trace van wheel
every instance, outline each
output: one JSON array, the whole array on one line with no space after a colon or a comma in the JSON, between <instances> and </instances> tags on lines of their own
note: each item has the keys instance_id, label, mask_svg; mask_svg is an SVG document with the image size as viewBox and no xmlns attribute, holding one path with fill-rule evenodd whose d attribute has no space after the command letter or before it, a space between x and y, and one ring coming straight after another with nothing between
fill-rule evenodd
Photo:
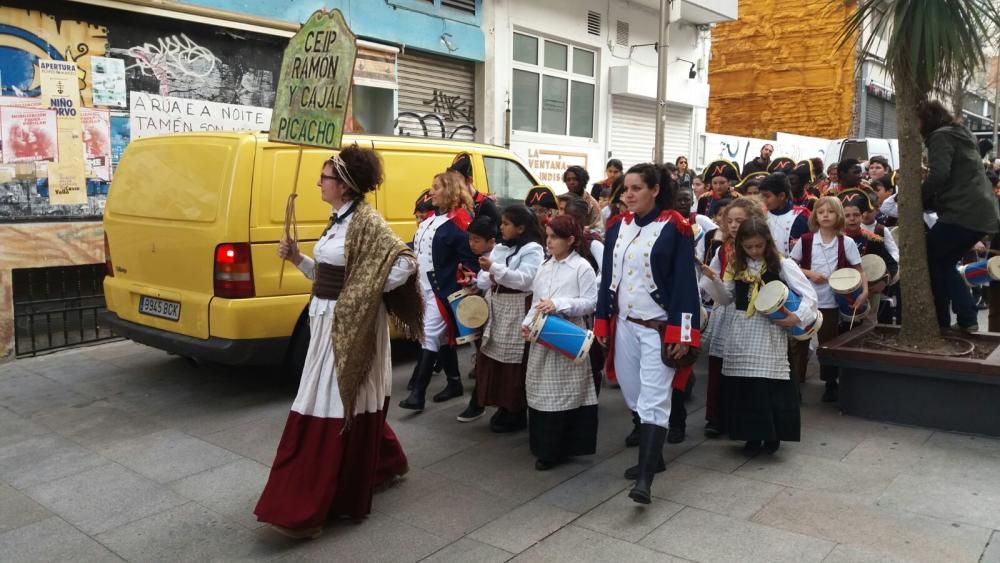
<instances>
[{"instance_id":1,"label":"van wheel","mask_svg":"<svg viewBox=\"0 0 1000 563\"><path fill-rule=\"evenodd\" d=\"M310 337L310 332L307 317L302 317L298 322L291 338L282 368L284 377L291 381L297 382L301 377L308 349Z\"/></svg>"}]
</instances>

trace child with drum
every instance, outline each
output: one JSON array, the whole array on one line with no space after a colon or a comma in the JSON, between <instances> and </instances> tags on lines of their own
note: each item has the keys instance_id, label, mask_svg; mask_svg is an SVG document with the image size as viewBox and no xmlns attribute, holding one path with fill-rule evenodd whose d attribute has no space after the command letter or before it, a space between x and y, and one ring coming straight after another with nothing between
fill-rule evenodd
<instances>
[{"instance_id":1,"label":"child with drum","mask_svg":"<svg viewBox=\"0 0 1000 563\"><path fill-rule=\"evenodd\" d=\"M723 233L721 245L708 266L703 267L704 277L702 287L712 298L714 305L711 313L709 325L703 337L709 341L705 347L708 351L708 385L706 401L706 418L705 433L707 437L714 438L719 436L725 431L722 395L722 386L723 382L722 369L728 329L728 318L733 308L733 304L723 304L728 300L714 288L713 282L720 280L728 265L732 260L736 235L739 228L747 219L752 218L766 221L764 213L759 203L750 198L739 198L725 207L721 215L721 222L725 226L719 230Z\"/></svg>"},{"instance_id":2,"label":"child with drum","mask_svg":"<svg viewBox=\"0 0 1000 563\"><path fill-rule=\"evenodd\" d=\"M527 348L519 330L519 324L526 314L531 298L531 290L536 273L544 258L541 245L542 235L532 211L522 205L510 205L502 211L500 228L502 239L488 256L479 256L480 271L476 281L477 287L485 293L489 306L489 317L483 332L481 346L476 359L476 392L479 405L499 407L489 422L491 430L497 433L512 432L524 428L527 423L525 377Z\"/></svg>"},{"instance_id":3,"label":"child with drum","mask_svg":"<svg viewBox=\"0 0 1000 563\"><path fill-rule=\"evenodd\" d=\"M570 457L595 453L598 423L597 399L589 361L589 348L594 336L585 329L584 317L593 313L597 299L597 260L591 255L581 226L570 216L562 215L552 219L547 227L547 246L550 257L541 264L533 281L531 306L521 325L521 336L532 341L528 357L526 386L530 449L537 458L535 466L538 471L548 470ZM559 334L544 334L550 317L561 321L551 323ZM574 349L559 349L559 336L569 336L564 340L573 345ZM577 332L581 338L571 338Z\"/></svg>"},{"instance_id":4,"label":"child with drum","mask_svg":"<svg viewBox=\"0 0 1000 563\"><path fill-rule=\"evenodd\" d=\"M603 348L599 346L592 346L590 350L590 358L596 392L598 397L603 384L605 356ZM600 233L585 227L583 236L587 241L588 247L598 266L598 278L601 274L599 266L603 256L604 250L603 237ZM565 214L569 215L581 225L585 225L588 218L589 208L585 200L576 196L567 202L564 209ZM593 324L592 316L587 318L588 328L592 328Z\"/></svg>"},{"instance_id":5,"label":"child with drum","mask_svg":"<svg viewBox=\"0 0 1000 563\"><path fill-rule=\"evenodd\" d=\"M477 258L490 255L496 245L497 229L491 217L482 215L473 220L468 229L469 245L473 255ZM478 382L470 395L468 407L455 418L459 422L466 423L474 421L481 417L485 411L478 401ZM476 350L473 359L471 370L468 377L474 381L476 377L476 358L482 343L481 338L474 340ZM407 388L412 391L412 384Z\"/></svg>"},{"instance_id":6,"label":"child with drum","mask_svg":"<svg viewBox=\"0 0 1000 563\"><path fill-rule=\"evenodd\" d=\"M881 296L898 271L898 263L889 248L886 239L865 227L863 223L864 216L874 208L871 199L862 195L855 194L843 199L845 218L845 234L855 242L862 257L862 265L868 279L869 300L871 309L870 316L876 319L880 314Z\"/></svg>"},{"instance_id":7,"label":"child with drum","mask_svg":"<svg viewBox=\"0 0 1000 563\"><path fill-rule=\"evenodd\" d=\"M806 329L816 320L816 293L795 262L780 255L767 222L758 217L750 217L738 227L732 259L725 268L723 288L727 297L732 299L733 310L728 318L730 338L726 339L723 367L724 379L723 388L727 431L732 439L745 441L745 451L753 456L762 449L771 454L778 450L781 441L798 441L800 437L799 399L796 387L791 380L787 352L787 329L797 328ZM771 320L756 310L758 295L768 282L780 282L800 298L798 308L780 319Z\"/></svg>"},{"instance_id":8,"label":"child with drum","mask_svg":"<svg viewBox=\"0 0 1000 563\"><path fill-rule=\"evenodd\" d=\"M804 234L792 250L790 256L800 267L815 289L820 313L823 318L817 337L819 344L823 344L840 334L840 309L830 282L831 277L837 270L852 269L859 274L857 304L864 303L868 296L867 283L861 265L861 257L856 245L848 242L843 232L845 225L844 210L840 200L835 197L828 196L818 199L809 220L810 232ZM826 386L823 396L823 402L836 402L838 398L837 369L831 366L821 366L820 375ZM793 345L792 368L793 374L804 374L807 366L809 351L809 341L796 341Z\"/></svg>"},{"instance_id":9,"label":"child with drum","mask_svg":"<svg viewBox=\"0 0 1000 563\"><path fill-rule=\"evenodd\" d=\"M472 219L470 212L474 203L465 187L465 178L458 172L451 171L435 175L430 193L437 212L420 223L414 238L414 250L417 254L418 276L424 303L424 337L410 395L398 404L402 409L424 411L426 391L435 362L439 356L447 379L446 387L433 398L434 402L442 402L463 395L464 391L458 366L457 351L458 324L448 298L461 289L459 279L463 272L478 272L479 266L469 247L467 229Z\"/></svg>"}]
</instances>

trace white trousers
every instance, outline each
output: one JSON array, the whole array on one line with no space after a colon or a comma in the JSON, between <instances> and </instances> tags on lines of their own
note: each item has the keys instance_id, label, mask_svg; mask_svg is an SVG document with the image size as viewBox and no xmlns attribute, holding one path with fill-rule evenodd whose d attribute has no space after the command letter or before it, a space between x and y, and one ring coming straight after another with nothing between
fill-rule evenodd
<instances>
[{"instance_id":1,"label":"white trousers","mask_svg":"<svg viewBox=\"0 0 1000 563\"><path fill-rule=\"evenodd\" d=\"M424 305L424 338L422 344L423 349L434 352L438 352L441 346L446 340L446 334L447 326L445 320L442 316L437 303L436 297L432 291L423 289Z\"/></svg>"},{"instance_id":2,"label":"white trousers","mask_svg":"<svg viewBox=\"0 0 1000 563\"><path fill-rule=\"evenodd\" d=\"M668 428L671 404L671 392L674 369L665 366L661 359L661 337L658 331L637 324L619 317L616 321L614 360L617 379L628 406L632 410L637 412L642 423Z\"/></svg>"}]
</instances>

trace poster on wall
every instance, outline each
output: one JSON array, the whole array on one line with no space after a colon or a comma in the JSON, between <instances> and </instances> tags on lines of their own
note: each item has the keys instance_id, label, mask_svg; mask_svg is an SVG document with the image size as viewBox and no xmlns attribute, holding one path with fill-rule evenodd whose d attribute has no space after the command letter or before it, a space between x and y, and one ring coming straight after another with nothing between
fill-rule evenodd
<instances>
[{"instance_id":1,"label":"poster on wall","mask_svg":"<svg viewBox=\"0 0 1000 563\"><path fill-rule=\"evenodd\" d=\"M110 123L110 111L84 109L81 115L81 122L86 161L87 177L107 181L111 181L112 165L112 153Z\"/></svg>"},{"instance_id":2,"label":"poster on wall","mask_svg":"<svg viewBox=\"0 0 1000 563\"><path fill-rule=\"evenodd\" d=\"M49 191L51 204L58 205L87 203L86 184L86 170L81 122L81 115L78 68L75 63L47 60L38 61L43 106L55 112L57 121L59 156L59 162L49 166Z\"/></svg>"},{"instance_id":3,"label":"poster on wall","mask_svg":"<svg viewBox=\"0 0 1000 563\"><path fill-rule=\"evenodd\" d=\"M107 57L91 57L93 92L93 102L95 106L104 106L118 108L127 108L125 63L122 59Z\"/></svg>"},{"instance_id":4,"label":"poster on wall","mask_svg":"<svg viewBox=\"0 0 1000 563\"><path fill-rule=\"evenodd\" d=\"M219 131L267 131L270 126L272 110L268 108L211 102L131 91L129 96L130 104L130 131L132 139L172 133Z\"/></svg>"},{"instance_id":5,"label":"poster on wall","mask_svg":"<svg viewBox=\"0 0 1000 563\"><path fill-rule=\"evenodd\" d=\"M56 116L54 111L45 109L5 106L0 108L0 143L2 143L2 162L9 163L35 161L55 161L59 158L58 135Z\"/></svg>"},{"instance_id":6,"label":"poster on wall","mask_svg":"<svg viewBox=\"0 0 1000 563\"><path fill-rule=\"evenodd\" d=\"M74 163L54 162L47 166L49 202L53 205L70 205L87 203L86 179L81 181L79 167Z\"/></svg>"},{"instance_id":7,"label":"poster on wall","mask_svg":"<svg viewBox=\"0 0 1000 563\"><path fill-rule=\"evenodd\" d=\"M130 121L128 115L116 114L110 116L111 144L112 168L116 170L123 153L130 141Z\"/></svg>"}]
</instances>

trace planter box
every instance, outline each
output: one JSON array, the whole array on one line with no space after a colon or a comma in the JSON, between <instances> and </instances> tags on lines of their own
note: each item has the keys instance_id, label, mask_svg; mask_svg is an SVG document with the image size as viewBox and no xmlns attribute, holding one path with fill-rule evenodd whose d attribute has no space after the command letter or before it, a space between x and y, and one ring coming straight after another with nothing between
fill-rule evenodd
<instances>
[{"instance_id":1,"label":"planter box","mask_svg":"<svg viewBox=\"0 0 1000 563\"><path fill-rule=\"evenodd\" d=\"M833 340L818 349L819 362L823 365L838 368L840 387L839 392L840 408L846 414L877 420L961 432L1000 436L1000 347L985 359L952 358L884 350L865 349L860 344L876 326L868 323ZM1000 333L978 333L976 340L991 340L1000 345ZM879 331L899 331L898 327L880 326Z\"/></svg>"}]
</instances>

